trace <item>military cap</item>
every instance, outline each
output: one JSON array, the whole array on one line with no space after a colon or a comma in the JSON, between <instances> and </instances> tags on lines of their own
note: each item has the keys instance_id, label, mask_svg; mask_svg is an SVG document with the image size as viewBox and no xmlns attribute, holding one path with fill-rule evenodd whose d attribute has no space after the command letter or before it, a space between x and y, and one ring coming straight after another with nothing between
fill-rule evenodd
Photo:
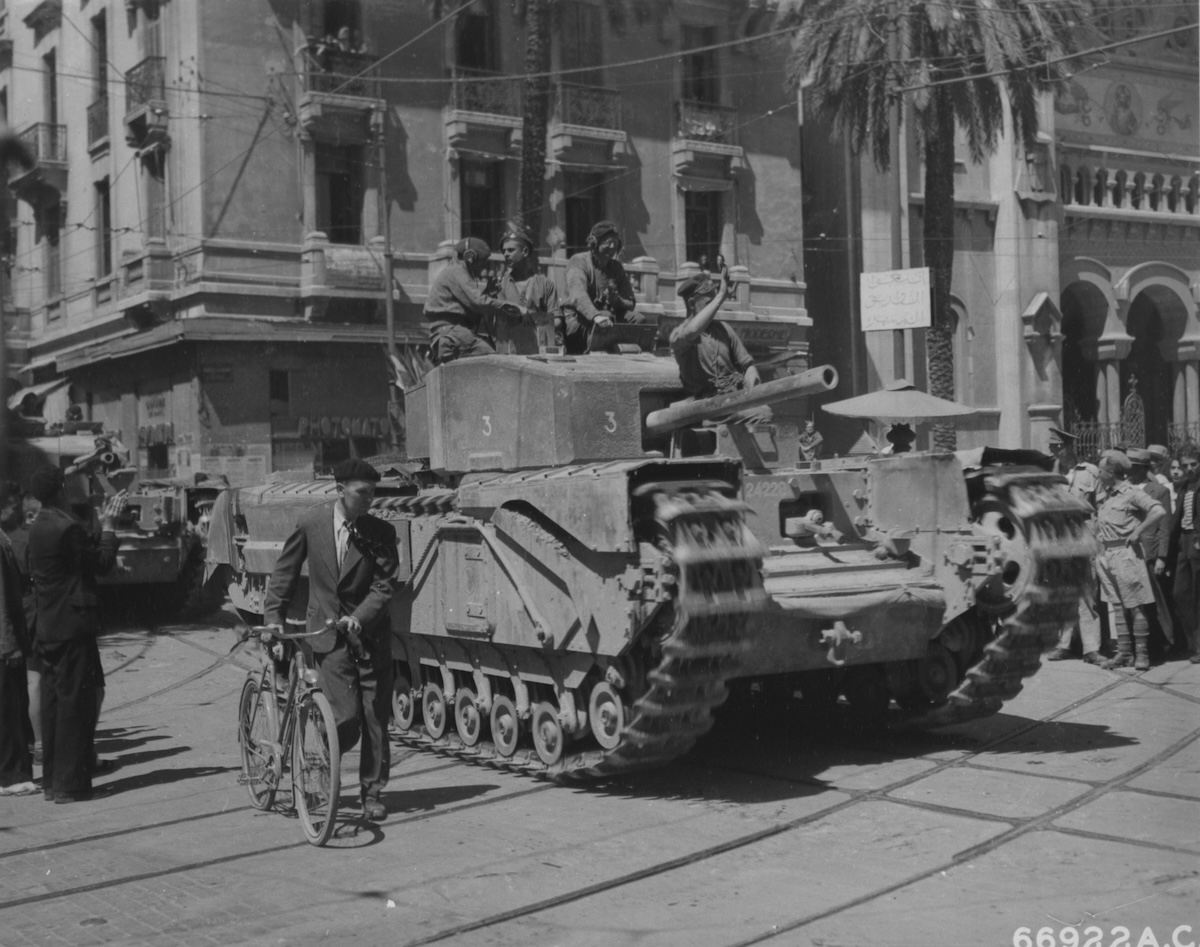
<instances>
[{"instance_id":1,"label":"military cap","mask_svg":"<svg viewBox=\"0 0 1200 947\"><path fill-rule=\"evenodd\" d=\"M705 296L713 294L718 290L718 284L707 274L702 273L690 277L680 284L676 290L678 297L686 302L693 296Z\"/></svg>"},{"instance_id":2,"label":"military cap","mask_svg":"<svg viewBox=\"0 0 1200 947\"><path fill-rule=\"evenodd\" d=\"M1149 450L1134 448L1127 450L1127 456L1132 465L1150 466L1154 463L1155 457Z\"/></svg>"},{"instance_id":3,"label":"military cap","mask_svg":"<svg viewBox=\"0 0 1200 947\"><path fill-rule=\"evenodd\" d=\"M1150 444L1146 449L1156 460L1160 461L1168 459L1170 455L1168 448L1162 445L1154 444Z\"/></svg>"},{"instance_id":4,"label":"military cap","mask_svg":"<svg viewBox=\"0 0 1200 947\"><path fill-rule=\"evenodd\" d=\"M1077 436L1059 428L1052 427L1049 429L1052 439L1064 444L1073 444L1078 440Z\"/></svg>"},{"instance_id":5,"label":"military cap","mask_svg":"<svg viewBox=\"0 0 1200 947\"><path fill-rule=\"evenodd\" d=\"M601 241L610 234L616 235L619 240L620 236L618 227L615 222L608 220L602 220L594 225L591 229L589 237L595 239L597 243Z\"/></svg>"},{"instance_id":6,"label":"military cap","mask_svg":"<svg viewBox=\"0 0 1200 947\"><path fill-rule=\"evenodd\" d=\"M1106 467L1115 472L1128 473L1132 465L1129 457L1125 454L1118 450L1108 449L1101 454L1099 466Z\"/></svg>"},{"instance_id":7,"label":"military cap","mask_svg":"<svg viewBox=\"0 0 1200 947\"><path fill-rule=\"evenodd\" d=\"M340 484L352 481L364 481L377 482L382 478L375 467L365 461L358 458L349 458L338 463L335 467L333 472L335 481Z\"/></svg>"},{"instance_id":8,"label":"military cap","mask_svg":"<svg viewBox=\"0 0 1200 947\"><path fill-rule=\"evenodd\" d=\"M456 251L459 259L464 259L467 252L473 252L477 258L487 259L490 256L491 250L487 242L477 237L468 237L460 240L456 247Z\"/></svg>"},{"instance_id":9,"label":"military cap","mask_svg":"<svg viewBox=\"0 0 1200 947\"><path fill-rule=\"evenodd\" d=\"M534 240L525 229L518 227L512 227L502 237L501 244L510 241L516 241L525 244L528 249L533 250L535 246Z\"/></svg>"}]
</instances>

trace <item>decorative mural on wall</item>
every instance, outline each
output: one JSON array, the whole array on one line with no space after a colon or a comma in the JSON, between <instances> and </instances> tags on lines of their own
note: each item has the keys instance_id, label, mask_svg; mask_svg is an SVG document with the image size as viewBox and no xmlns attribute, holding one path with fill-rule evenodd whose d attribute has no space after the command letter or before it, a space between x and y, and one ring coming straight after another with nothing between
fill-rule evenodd
<instances>
[{"instance_id":1,"label":"decorative mural on wall","mask_svg":"<svg viewBox=\"0 0 1200 947\"><path fill-rule=\"evenodd\" d=\"M1195 154L1200 120L1200 98L1196 84L1197 41L1195 29L1110 51L1111 62L1093 71L1080 72L1055 98L1056 126L1061 141L1085 144L1105 144L1173 154ZM1196 4L1174 4L1152 7L1131 5L1123 0L1106 0L1099 5L1098 25L1104 38L1116 43L1141 35L1194 25L1197 17Z\"/></svg>"}]
</instances>

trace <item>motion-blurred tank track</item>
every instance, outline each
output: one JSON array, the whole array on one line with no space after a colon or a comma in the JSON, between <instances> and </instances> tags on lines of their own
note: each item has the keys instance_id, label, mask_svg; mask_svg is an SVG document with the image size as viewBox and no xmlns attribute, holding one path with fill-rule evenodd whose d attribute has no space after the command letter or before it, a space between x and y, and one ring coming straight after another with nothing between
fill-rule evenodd
<instances>
[{"instance_id":1,"label":"motion-blurred tank track","mask_svg":"<svg viewBox=\"0 0 1200 947\"><path fill-rule=\"evenodd\" d=\"M401 553L401 584L391 604L396 679L393 725L401 741L549 777L604 776L664 762L684 753L708 730L732 680L831 706L842 693L855 711L883 711L893 698L931 724L993 713L1037 667L1041 648L1072 618L1087 581L1090 550L1083 508L1044 470L991 462L968 474L954 454L841 461L821 471L787 466L797 435L790 425L728 423L735 412L832 389L837 373L827 366L768 382L748 391L686 404L674 361L647 355L485 356L439 366L406 395L408 462L393 465L378 491L374 513L394 524ZM208 557L232 567L231 597L240 610L260 616L265 586L283 543L303 510L337 496L332 480L279 481L230 493L218 499Z\"/></svg>"}]
</instances>

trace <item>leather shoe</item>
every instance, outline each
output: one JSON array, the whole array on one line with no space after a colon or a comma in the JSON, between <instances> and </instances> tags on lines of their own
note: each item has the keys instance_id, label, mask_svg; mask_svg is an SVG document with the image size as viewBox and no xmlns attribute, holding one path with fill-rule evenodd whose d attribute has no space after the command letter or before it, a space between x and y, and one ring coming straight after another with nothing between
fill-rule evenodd
<instances>
[{"instance_id":1,"label":"leather shoe","mask_svg":"<svg viewBox=\"0 0 1200 947\"><path fill-rule=\"evenodd\" d=\"M1071 657L1070 650L1059 647L1047 653L1045 657L1047 661L1060 661L1065 660Z\"/></svg>"},{"instance_id":2,"label":"leather shoe","mask_svg":"<svg viewBox=\"0 0 1200 947\"><path fill-rule=\"evenodd\" d=\"M1082 660L1085 663L1102 667L1107 663L1107 659L1098 651L1093 651L1083 655Z\"/></svg>"},{"instance_id":3,"label":"leather shoe","mask_svg":"<svg viewBox=\"0 0 1200 947\"><path fill-rule=\"evenodd\" d=\"M1200 664L1200 653L1192 655L1188 658L1189 662L1195 664Z\"/></svg>"},{"instance_id":4,"label":"leather shoe","mask_svg":"<svg viewBox=\"0 0 1200 947\"><path fill-rule=\"evenodd\" d=\"M380 822L386 820L388 812L385 806L376 799L362 798L361 803L363 816L371 821Z\"/></svg>"},{"instance_id":5,"label":"leather shoe","mask_svg":"<svg viewBox=\"0 0 1200 947\"><path fill-rule=\"evenodd\" d=\"M57 804L69 804L79 802L91 801L93 797L93 793L89 791L76 793L72 792L56 792L54 796L54 802Z\"/></svg>"}]
</instances>

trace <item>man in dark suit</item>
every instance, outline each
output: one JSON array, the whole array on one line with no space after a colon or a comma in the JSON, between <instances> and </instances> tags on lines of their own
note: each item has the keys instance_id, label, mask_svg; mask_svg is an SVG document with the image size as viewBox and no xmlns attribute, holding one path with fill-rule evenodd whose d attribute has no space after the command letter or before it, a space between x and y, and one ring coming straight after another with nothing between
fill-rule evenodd
<instances>
[{"instance_id":1,"label":"man in dark suit","mask_svg":"<svg viewBox=\"0 0 1200 947\"><path fill-rule=\"evenodd\" d=\"M1200 615L1200 449L1188 445L1179 454L1186 478L1178 489L1178 505L1175 513L1170 540L1170 554L1176 561L1174 592L1176 607L1186 637L1191 663L1200 663L1200 637L1197 626Z\"/></svg>"},{"instance_id":2,"label":"man in dark suit","mask_svg":"<svg viewBox=\"0 0 1200 947\"><path fill-rule=\"evenodd\" d=\"M110 498L101 513L101 536L97 542L70 511L62 471L46 467L33 475L32 492L42 506L29 532L28 553L31 578L36 589L37 621L35 650L42 664L43 789L46 800L65 803L91 799L95 761L94 738L98 714L98 689L102 676L96 639L101 629L95 578L110 571L116 561L118 543L114 530L115 519L126 504L123 491Z\"/></svg>"},{"instance_id":3,"label":"man in dark suit","mask_svg":"<svg viewBox=\"0 0 1200 947\"><path fill-rule=\"evenodd\" d=\"M334 471L339 499L304 514L285 544L267 589L264 621L281 629L305 562L308 566L307 628L310 632L325 628L330 620L360 638L370 660L356 662L346 635L330 630L309 640L323 692L330 701L336 722L340 749L345 753L363 737L360 764L362 814L376 822L387 818L380 796L388 780L390 755L387 731L393 678L387 605L391 597L398 567L397 541L393 527L369 514L379 476L375 468L358 458L340 462Z\"/></svg>"}]
</instances>

